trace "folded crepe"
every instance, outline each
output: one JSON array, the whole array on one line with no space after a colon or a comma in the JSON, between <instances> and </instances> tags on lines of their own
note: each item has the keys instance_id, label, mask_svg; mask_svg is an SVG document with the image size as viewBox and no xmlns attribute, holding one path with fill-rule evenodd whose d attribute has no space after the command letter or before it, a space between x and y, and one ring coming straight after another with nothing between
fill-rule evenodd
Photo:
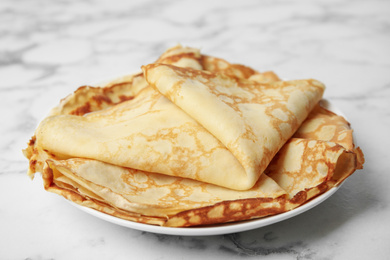
<instances>
[{"instance_id":1,"label":"folded crepe","mask_svg":"<svg viewBox=\"0 0 390 260\"><path fill-rule=\"evenodd\" d=\"M24 153L30 161L29 175L41 170L45 188L79 204L122 218L143 223L170 226L189 226L228 222L256 218L288 211L340 183L362 165L364 160L360 149L355 148L348 122L318 105L324 89L322 84L315 80L281 81L273 72L259 73L245 66L230 64L224 60L200 54L199 50L180 46L167 50L157 62L143 67L144 73L126 77L103 87L83 87L62 101L40 125Z\"/></svg>"},{"instance_id":2,"label":"folded crepe","mask_svg":"<svg viewBox=\"0 0 390 260\"><path fill-rule=\"evenodd\" d=\"M40 125L36 132L38 146L62 157L77 157L93 159L125 167L175 176L189 178L233 189L244 190L251 188L279 149L292 135L321 98L324 88L322 84L314 80L282 81L270 84L262 84L252 81L238 81L221 74L162 64L156 64L144 67L146 79L150 86L141 90L134 99L119 104L113 107L83 116L64 115L48 117Z\"/></svg>"},{"instance_id":3,"label":"folded crepe","mask_svg":"<svg viewBox=\"0 0 390 260\"><path fill-rule=\"evenodd\" d=\"M234 79L224 74L215 73L187 68L181 68L164 64L151 64L143 67L146 79L150 85L170 100L175 106L180 108L212 136L216 138L228 151L229 157L224 154L222 158L217 157L194 171L196 175L180 171L166 174L190 178L238 190L245 190L252 187L278 150L292 135L322 97L324 87L320 82L313 80L280 81L268 84L264 84L249 80L240 80ZM229 162L238 162L233 165L228 165Z\"/></svg>"}]
</instances>

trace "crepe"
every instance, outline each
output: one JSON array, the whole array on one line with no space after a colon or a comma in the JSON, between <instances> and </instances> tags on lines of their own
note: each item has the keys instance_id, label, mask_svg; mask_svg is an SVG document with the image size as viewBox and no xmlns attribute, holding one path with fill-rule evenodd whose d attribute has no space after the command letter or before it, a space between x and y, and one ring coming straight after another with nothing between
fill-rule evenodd
<instances>
[{"instance_id":1,"label":"crepe","mask_svg":"<svg viewBox=\"0 0 390 260\"><path fill-rule=\"evenodd\" d=\"M357 169L361 168L364 160L361 150L353 145L352 130L345 119L321 107L318 103L323 91L323 85L313 80L281 82L274 72L261 73L242 65L233 65L221 59L203 55L196 49L178 46L168 50L155 64L144 67L146 79L140 74L126 77L120 84L128 86L117 92L113 90L116 83L101 87L82 88L63 100L40 125L24 153L30 161L29 175L41 170L46 190L59 194L76 203L128 220L157 225L180 227L222 223L262 217L288 211L339 184ZM215 126L193 115L192 106L185 106L194 96L192 91L187 95L175 95L170 86L184 86L176 82L195 74L195 84L203 84L205 77L216 84L205 84L206 95L224 94L223 98L218 97L206 108L200 106L203 96L195 108L218 115L217 120L230 115L215 112L214 104L221 100L239 115L239 120L230 125L228 121L222 120L227 130L244 124L243 129L256 128L265 122L256 122L257 117L278 126L287 122L289 125L275 131L275 125L262 126L267 129L272 128L275 141L271 141L274 150L262 159L255 159L261 143L255 143L255 151L243 141L233 148L229 139L234 133L224 138L225 132L215 131ZM280 103L275 102L265 105L273 119L268 121L256 111L249 111L252 106L258 106L262 97L249 99L254 103L242 102L245 95L257 95L261 92L266 100L275 99ZM288 100L298 88L307 99L298 98L291 113ZM162 157L152 155L157 146L160 154L165 145L155 146L156 141L171 145L174 149L166 151ZM111 102L97 103L95 96L105 97ZM133 151L129 146L133 146L138 137L139 141ZM292 119L286 119L286 114L296 116ZM163 62L177 65L173 66L162 65ZM286 90L285 95L280 95L281 89ZM118 99L122 95L132 98ZM188 136L195 136L193 143ZM183 102L171 102L179 99ZM85 111L78 114L73 111ZM182 70L178 65L186 67ZM170 83L160 85L165 81Z\"/></svg>"},{"instance_id":2,"label":"crepe","mask_svg":"<svg viewBox=\"0 0 390 260\"><path fill-rule=\"evenodd\" d=\"M104 83L100 83L97 87L89 86L84 86L80 87L73 93L61 100L58 106L54 107L50 112L47 117L62 115L67 115L82 116L89 113L110 108L126 101L131 100L144 89L148 89L149 87L144 77L142 72L139 72L121 77ZM167 50L156 62L162 62L184 66L188 66L192 65L198 69L201 65L202 56L199 49L184 47L178 45ZM52 152L36 144L36 135L31 138L27 148L23 151L24 155L28 158L30 163L28 171L28 175L33 179L35 172L42 172L45 160L49 158L66 158L63 156ZM152 93L156 96L156 93Z\"/></svg>"},{"instance_id":3,"label":"crepe","mask_svg":"<svg viewBox=\"0 0 390 260\"><path fill-rule=\"evenodd\" d=\"M187 94L179 93L180 99L161 89L144 88L134 99L121 103L114 107L80 117L71 115L54 116L46 118L40 125L36 133L38 146L65 157L77 157L93 159L125 167L193 179L233 189L244 190L251 188L279 149L288 140L322 96L324 86L317 81L311 80L290 81L271 84L259 84L253 81L238 82L223 74L209 73L193 69L160 64L155 67L149 66L145 68L146 79L150 86L157 87L178 86L178 81L185 77L191 84L182 84L183 88L190 86ZM164 70L157 75L153 72L160 69ZM159 78L156 84L152 75ZM208 92L215 89L219 92ZM203 84L208 79L207 85Z\"/></svg>"},{"instance_id":4,"label":"crepe","mask_svg":"<svg viewBox=\"0 0 390 260\"><path fill-rule=\"evenodd\" d=\"M161 64L153 64L143 67L144 73L149 85L156 89L200 124L223 144L234 156L242 167L242 171L237 167L231 172L224 171L225 175L221 175L213 169L204 176L198 176L197 180L203 181L234 189L243 190L252 187L275 154L292 135L321 98L324 88L323 84L315 80L280 81L268 84L261 84L254 81L236 80L224 74L213 73ZM222 161L221 169L227 159ZM182 177L193 177L182 175Z\"/></svg>"},{"instance_id":5,"label":"crepe","mask_svg":"<svg viewBox=\"0 0 390 260\"><path fill-rule=\"evenodd\" d=\"M60 194L82 205L88 206L119 217L144 223L172 226L188 226L230 222L275 214L290 210L337 185L352 173L356 169L358 161L356 154L335 143L324 140L313 140L313 136L332 121L336 124L340 124L344 119L318 106L311 116L303 125L313 125L311 120L316 120L316 114L323 118L327 113L326 124L317 124L317 128L310 132L306 131L307 139L293 137L286 144L274 159L254 187L246 191L236 191L192 180L152 173L110 165L94 160L81 159L57 160L49 160L44 171L44 179L53 181L48 183L47 189ZM334 135L343 136L343 131L337 131Z\"/></svg>"}]
</instances>

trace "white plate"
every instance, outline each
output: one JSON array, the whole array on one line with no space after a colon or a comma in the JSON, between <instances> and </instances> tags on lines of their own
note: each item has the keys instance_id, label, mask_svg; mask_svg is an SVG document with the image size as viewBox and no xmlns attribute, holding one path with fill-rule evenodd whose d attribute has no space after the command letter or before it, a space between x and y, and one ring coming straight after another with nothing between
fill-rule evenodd
<instances>
[{"instance_id":1,"label":"white plate","mask_svg":"<svg viewBox=\"0 0 390 260\"><path fill-rule=\"evenodd\" d=\"M176 228L174 227L164 227L134 222L115 217L90 208L84 207L74 203L70 202L71 204L85 212L103 220L119 225L137 230L161 234L187 236L202 236L219 235L239 232L251 230L269 225L291 218L304 212L316 206L327 199L337 191L340 186L333 188L309 201L303 205L285 213L262 218L238 222L221 224L217 225L197 227ZM321 105L331 111L344 117L343 113L327 100L321 100Z\"/></svg>"}]
</instances>

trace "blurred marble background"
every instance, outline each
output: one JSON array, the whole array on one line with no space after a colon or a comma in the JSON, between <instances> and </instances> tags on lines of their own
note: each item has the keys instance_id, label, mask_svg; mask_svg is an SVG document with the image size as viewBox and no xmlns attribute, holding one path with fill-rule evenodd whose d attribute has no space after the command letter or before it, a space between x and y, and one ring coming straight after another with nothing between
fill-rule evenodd
<instances>
[{"instance_id":1,"label":"blurred marble background","mask_svg":"<svg viewBox=\"0 0 390 260\"><path fill-rule=\"evenodd\" d=\"M387 259L390 253L390 192L389 157L390 102L390 2L385 0L279 1L186 1L170 0L157 1L85 0L78 1L20 0L1 0L0 5L0 198L0 259L148 259L236 259L240 257L261 257L266 259ZM204 53L223 58L231 62L246 64L260 71L273 70L284 79L316 78L327 85L325 96L345 114L355 130L355 136L366 157L365 169L357 172L332 197L315 208L294 218L256 230L220 236L200 237L188 237L160 235L124 228L93 217L78 210L58 196L45 192L38 177L33 182L25 175L28 163L21 153L39 121L61 99L82 85L94 83L138 70L140 66L154 61L165 49L179 44L200 48Z\"/></svg>"}]
</instances>

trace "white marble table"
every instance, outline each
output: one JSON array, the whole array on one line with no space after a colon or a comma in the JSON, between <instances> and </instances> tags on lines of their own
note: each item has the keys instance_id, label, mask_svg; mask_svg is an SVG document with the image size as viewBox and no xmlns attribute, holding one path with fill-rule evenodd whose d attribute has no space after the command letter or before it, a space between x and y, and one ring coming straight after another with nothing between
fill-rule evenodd
<instances>
[{"instance_id":1,"label":"white marble table","mask_svg":"<svg viewBox=\"0 0 390 260\"><path fill-rule=\"evenodd\" d=\"M241 257L268 259L390 259L390 191L389 156L390 138L390 1L177 1L173 0L159 1L83 1L1 0L0 5L0 198L0 259L233 259ZM227 59L232 62L244 63L259 70L275 70L282 78L295 79L313 77L327 84L325 96L347 115L366 158L364 169L355 173L331 198L307 212L285 221L250 231L220 236L190 237L160 235L124 228L93 217L77 209L60 197L43 190L40 178L31 181L26 175L28 163L21 153L40 119L62 98L79 86L133 71L155 59L162 51L178 43L201 48L203 52Z\"/></svg>"}]
</instances>

